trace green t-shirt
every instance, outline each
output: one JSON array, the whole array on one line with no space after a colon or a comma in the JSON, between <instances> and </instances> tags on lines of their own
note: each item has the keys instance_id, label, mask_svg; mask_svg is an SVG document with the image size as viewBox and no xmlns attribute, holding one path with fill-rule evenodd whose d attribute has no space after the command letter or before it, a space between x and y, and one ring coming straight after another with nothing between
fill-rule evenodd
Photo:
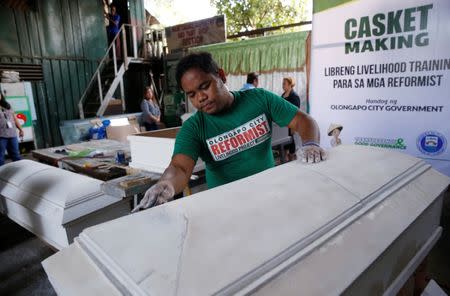
<instances>
[{"instance_id":1,"label":"green t-shirt","mask_svg":"<svg viewBox=\"0 0 450 296\"><path fill-rule=\"evenodd\" d=\"M272 120L280 126L287 126L297 113L298 108L274 93L261 89L252 89L244 91L232 92L234 96L234 102L230 108L218 114L211 115L201 112L197 112L184 123L177 136L173 155L180 154L187 155L195 161L200 157L206 164L206 179L208 187L212 188L221 185L258 173L274 166L274 161L271 146Z\"/></svg>"}]
</instances>

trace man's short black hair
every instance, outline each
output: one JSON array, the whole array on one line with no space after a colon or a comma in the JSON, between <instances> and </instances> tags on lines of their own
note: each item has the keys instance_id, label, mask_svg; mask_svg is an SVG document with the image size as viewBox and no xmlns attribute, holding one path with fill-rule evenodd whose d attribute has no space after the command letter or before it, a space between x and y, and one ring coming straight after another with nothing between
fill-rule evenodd
<instances>
[{"instance_id":1,"label":"man's short black hair","mask_svg":"<svg viewBox=\"0 0 450 296\"><path fill-rule=\"evenodd\" d=\"M249 74L248 72L247 79L247 83L251 84L256 80L258 79L258 74L254 72L250 72Z\"/></svg>"},{"instance_id":2,"label":"man's short black hair","mask_svg":"<svg viewBox=\"0 0 450 296\"><path fill-rule=\"evenodd\" d=\"M176 68L176 80L178 85L182 90L181 83L181 79L184 74L189 70L193 68L196 68L206 73L210 73L218 76L219 71L219 67L213 59L211 54L206 52L195 52L197 53L192 53L182 58L179 62Z\"/></svg>"}]
</instances>

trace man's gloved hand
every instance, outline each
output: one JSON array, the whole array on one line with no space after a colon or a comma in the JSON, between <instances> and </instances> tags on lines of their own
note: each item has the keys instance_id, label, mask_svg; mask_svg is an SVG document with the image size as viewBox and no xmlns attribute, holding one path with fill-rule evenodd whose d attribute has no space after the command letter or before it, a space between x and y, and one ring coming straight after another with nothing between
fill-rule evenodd
<instances>
[{"instance_id":1,"label":"man's gloved hand","mask_svg":"<svg viewBox=\"0 0 450 296\"><path fill-rule=\"evenodd\" d=\"M162 204L172 200L175 194L175 190L171 183L166 181L162 181L157 183L148 189L145 194L143 199L140 202L131 212L134 213L141 209L145 209L154 206Z\"/></svg>"},{"instance_id":2,"label":"man's gloved hand","mask_svg":"<svg viewBox=\"0 0 450 296\"><path fill-rule=\"evenodd\" d=\"M299 160L300 158L303 162L312 163L316 163L326 159L327 157L325 150L320 147L320 145L314 142L307 142L303 144L301 149L299 149L297 156Z\"/></svg>"}]
</instances>

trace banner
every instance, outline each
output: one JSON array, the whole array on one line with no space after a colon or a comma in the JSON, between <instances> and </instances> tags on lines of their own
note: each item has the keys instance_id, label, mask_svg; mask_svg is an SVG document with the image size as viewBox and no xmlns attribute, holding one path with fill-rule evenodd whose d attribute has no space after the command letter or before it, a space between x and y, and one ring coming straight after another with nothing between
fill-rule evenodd
<instances>
[{"instance_id":1,"label":"banner","mask_svg":"<svg viewBox=\"0 0 450 296\"><path fill-rule=\"evenodd\" d=\"M226 36L225 20L224 15L209 18L165 28L165 32L167 40L167 44L168 48L172 53L182 49L215 43L225 42Z\"/></svg>"},{"instance_id":2,"label":"banner","mask_svg":"<svg viewBox=\"0 0 450 296\"><path fill-rule=\"evenodd\" d=\"M318 121L321 131L321 142L324 147L336 146L341 143L381 147L400 151L425 159L442 172L450 176L450 74L450 0L413 0L403 1L381 0L336 0L332 1L314 0L310 98L312 116Z\"/></svg>"}]
</instances>

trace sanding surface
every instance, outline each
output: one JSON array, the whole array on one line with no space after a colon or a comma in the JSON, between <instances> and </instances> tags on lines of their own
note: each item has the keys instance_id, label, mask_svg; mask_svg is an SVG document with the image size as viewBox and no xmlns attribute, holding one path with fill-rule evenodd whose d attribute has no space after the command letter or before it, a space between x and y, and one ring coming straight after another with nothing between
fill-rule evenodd
<instances>
[{"instance_id":1,"label":"sanding surface","mask_svg":"<svg viewBox=\"0 0 450 296\"><path fill-rule=\"evenodd\" d=\"M293 277L287 278L287 284L276 274L273 286L263 285L268 290L281 282L286 295L294 295L300 285L311 285L309 291L320 291L321 278L311 278L311 274L327 272L329 262L321 257L336 255L334 268L336 280L329 283L325 291L343 291L404 231L435 200L448 184L448 179L430 169L418 159L385 150L354 146L342 146L333 150L326 162L306 165L299 162L293 162L268 170L247 178L160 206L86 229L79 237L81 249L97 262L112 283L134 295L209 295L222 291L226 294L235 294L240 289L270 273L271 269L263 269L276 259L280 266L291 257L285 257L286 251L295 246L300 246L292 255L303 254L301 262L297 264L293 273L303 275L302 271L316 271L306 276L295 276L299 285L288 286ZM355 261L350 265L346 264L353 256L351 248L359 241L370 243L370 229L377 230L389 227L396 208L404 206L404 211L398 212L398 227L392 227L387 234L370 248L363 244L362 249L355 250ZM67 274L83 273L83 266L77 266ZM340 239L348 229L346 244L341 244ZM63 265L66 259L52 260L52 264ZM373 219L377 215L384 218L372 225ZM49 277L53 278L53 272L46 267ZM379 199L376 209L369 207ZM66 285L64 289L71 290L71 285Z\"/></svg>"}]
</instances>

